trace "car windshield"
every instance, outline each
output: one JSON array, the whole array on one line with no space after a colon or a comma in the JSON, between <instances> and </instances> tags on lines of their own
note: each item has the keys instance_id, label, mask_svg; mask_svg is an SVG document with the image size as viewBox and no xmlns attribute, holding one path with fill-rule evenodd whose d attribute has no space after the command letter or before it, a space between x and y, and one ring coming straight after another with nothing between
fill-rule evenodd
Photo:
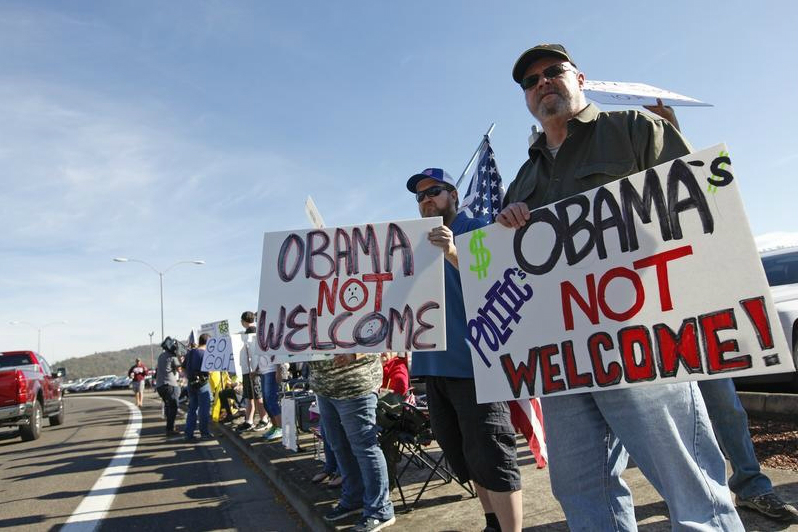
<instances>
[{"instance_id":1,"label":"car windshield","mask_svg":"<svg viewBox=\"0 0 798 532\"><path fill-rule=\"evenodd\" d=\"M17 366L22 365L28 365L32 363L29 355L25 354L8 354L0 356L0 368L4 368Z\"/></svg>"},{"instance_id":2,"label":"car windshield","mask_svg":"<svg viewBox=\"0 0 798 532\"><path fill-rule=\"evenodd\" d=\"M777 286L789 284L798 283L798 251L793 252L777 254L762 259L769 286Z\"/></svg>"}]
</instances>

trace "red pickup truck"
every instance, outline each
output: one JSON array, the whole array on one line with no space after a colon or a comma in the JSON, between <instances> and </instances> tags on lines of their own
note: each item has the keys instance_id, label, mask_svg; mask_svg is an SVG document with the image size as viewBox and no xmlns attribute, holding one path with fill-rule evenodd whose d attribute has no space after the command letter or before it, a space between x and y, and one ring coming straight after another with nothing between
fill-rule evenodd
<instances>
[{"instance_id":1,"label":"red pickup truck","mask_svg":"<svg viewBox=\"0 0 798 532\"><path fill-rule=\"evenodd\" d=\"M47 415L51 426L63 424L64 419L64 405L61 390L61 379L65 374L63 367L53 372L44 358L32 351L0 352L0 426L18 426L23 442L40 438L43 417Z\"/></svg>"}]
</instances>

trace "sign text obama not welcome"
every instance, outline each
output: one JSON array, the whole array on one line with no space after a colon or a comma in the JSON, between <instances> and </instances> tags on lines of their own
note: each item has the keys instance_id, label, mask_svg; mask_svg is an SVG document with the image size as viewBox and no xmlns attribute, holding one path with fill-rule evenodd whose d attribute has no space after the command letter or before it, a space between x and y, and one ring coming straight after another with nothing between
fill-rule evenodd
<instances>
[{"instance_id":1,"label":"sign text obama not welcome","mask_svg":"<svg viewBox=\"0 0 798 532\"><path fill-rule=\"evenodd\" d=\"M470 342L480 402L581 392L658 383L791 371L792 363L743 209L726 147L719 145L533 211L527 226L515 232L496 225L482 229L481 242L491 253L491 264L483 280L468 270L468 260L460 260ZM457 237L458 249L466 249L471 233Z\"/></svg>"}]
</instances>

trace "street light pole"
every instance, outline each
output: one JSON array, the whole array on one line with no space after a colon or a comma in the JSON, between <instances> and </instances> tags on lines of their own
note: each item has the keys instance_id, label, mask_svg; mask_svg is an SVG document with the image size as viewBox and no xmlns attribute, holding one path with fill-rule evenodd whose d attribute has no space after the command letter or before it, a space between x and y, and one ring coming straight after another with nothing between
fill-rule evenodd
<instances>
[{"instance_id":1,"label":"street light pole","mask_svg":"<svg viewBox=\"0 0 798 532\"><path fill-rule=\"evenodd\" d=\"M60 320L48 323L40 326L26 321L16 320L8 322L11 325L27 325L37 330L37 354L41 354L41 331L46 327L57 324L65 324L69 323L65 320Z\"/></svg>"},{"instance_id":2,"label":"street light pole","mask_svg":"<svg viewBox=\"0 0 798 532\"><path fill-rule=\"evenodd\" d=\"M200 260L178 261L162 271L159 270L148 262L137 259L132 259L121 257L117 257L112 259L115 262L137 262L147 266L159 275L160 291L160 306L161 328L161 335L162 343L165 338L163 300L163 277L169 270L181 264L190 264L201 265L205 264L205 260Z\"/></svg>"},{"instance_id":3,"label":"street light pole","mask_svg":"<svg viewBox=\"0 0 798 532\"><path fill-rule=\"evenodd\" d=\"M161 324L161 333L162 343L165 338L164 327L164 321L163 298L163 278L164 274L161 272L159 272L160 288L160 302Z\"/></svg>"},{"instance_id":4,"label":"street light pole","mask_svg":"<svg viewBox=\"0 0 798 532\"><path fill-rule=\"evenodd\" d=\"M150 369L153 369L154 365L154 360L153 345L152 341L153 335L156 333L153 331L149 333L150 343L151 361L151 365Z\"/></svg>"}]
</instances>

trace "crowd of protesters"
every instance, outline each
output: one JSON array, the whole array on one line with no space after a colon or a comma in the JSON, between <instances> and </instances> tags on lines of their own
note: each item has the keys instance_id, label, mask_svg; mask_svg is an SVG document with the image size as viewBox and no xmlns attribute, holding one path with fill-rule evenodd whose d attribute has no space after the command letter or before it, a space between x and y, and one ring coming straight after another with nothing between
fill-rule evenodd
<instances>
[{"instance_id":1,"label":"crowd of protesters","mask_svg":"<svg viewBox=\"0 0 798 532\"><path fill-rule=\"evenodd\" d=\"M456 477L462 482L473 482L485 516L484 532L520 532L522 525L521 473L517 462L515 432L507 402L477 403L472 359L465 338L465 314L454 236L485 225L461 212L455 181L441 168L429 168L409 178L405 187L414 195L421 217L442 217L443 224L429 232L429 241L443 251L446 304L446 350L408 354L336 354L327 360L308 363L310 388L316 393L326 465L312 480L341 486L339 501L323 518L334 523L350 515L360 515L355 532L376 531L395 523L388 466L380 442L376 413L379 393L389 390L405 401L411 396L409 377L423 378L431 429ZM744 530L730 492L736 493L736 503L776 519L797 519L798 512L775 494L770 480L761 473L748 432L746 415L729 379L668 384L542 398L552 489L572 530L636 530L632 492L620 476L630 456L665 500L674 529ZM671 109L660 104L649 108L657 117L636 111L602 112L584 99L585 76L562 45L542 44L525 51L516 61L511 77L522 89L528 111L541 123L543 132L530 145L529 156L509 188L496 222L519 230L530 218L530 210L644 170L691 152ZM244 350L240 356L241 376L221 375L214 387L200 367L207 337L204 333L181 361L169 345L159 357L156 387L165 404L167 435L173 435L181 370L188 390L188 411L183 437L192 442L197 421L201 438L210 437L211 400L215 394L226 424L243 417L236 431L264 431L265 440L282 439L279 389L287 367ZM247 311L240 318L246 334L256 333L254 313ZM724 456L731 462L733 475L727 483ZM591 168L590 175L581 175L578 164Z\"/></svg>"}]
</instances>

